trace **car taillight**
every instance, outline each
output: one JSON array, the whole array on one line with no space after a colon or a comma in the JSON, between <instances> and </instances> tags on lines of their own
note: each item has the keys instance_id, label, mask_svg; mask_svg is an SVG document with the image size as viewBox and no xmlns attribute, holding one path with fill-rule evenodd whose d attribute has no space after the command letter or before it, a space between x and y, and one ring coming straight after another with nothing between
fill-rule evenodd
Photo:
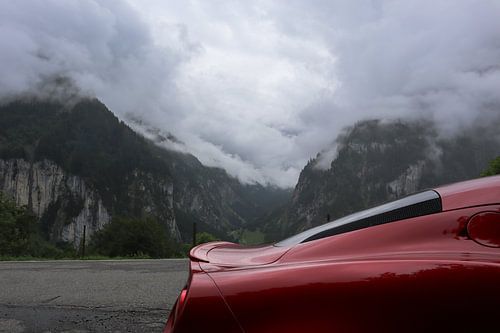
<instances>
[{"instance_id":1,"label":"car taillight","mask_svg":"<svg viewBox=\"0 0 500 333\"><path fill-rule=\"evenodd\" d=\"M186 300L187 296L187 285L181 292L174 307L171 312L167 321L166 325L164 329L164 333L171 333L173 328L174 323L178 317L181 312Z\"/></svg>"},{"instance_id":2,"label":"car taillight","mask_svg":"<svg viewBox=\"0 0 500 333\"><path fill-rule=\"evenodd\" d=\"M175 317L178 317L182 311L185 305L186 300L187 298L188 286L187 286L183 288L179 296L177 301L177 305L175 311Z\"/></svg>"},{"instance_id":3,"label":"car taillight","mask_svg":"<svg viewBox=\"0 0 500 333\"><path fill-rule=\"evenodd\" d=\"M180 316L186 304L188 297L188 291L190 287L192 277L192 273L190 270L190 275L186 284L180 293L178 297L170 314L164 329L164 333L172 333L174 324Z\"/></svg>"},{"instance_id":4,"label":"car taillight","mask_svg":"<svg viewBox=\"0 0 500 333\"><path fill-rule=\"evenodd\" d=\"M182 307L184 304L187 294L187 290L186 288L182 290L179 296L178 307L178 309L182 308Z\"/></svg>"}]
</instances>

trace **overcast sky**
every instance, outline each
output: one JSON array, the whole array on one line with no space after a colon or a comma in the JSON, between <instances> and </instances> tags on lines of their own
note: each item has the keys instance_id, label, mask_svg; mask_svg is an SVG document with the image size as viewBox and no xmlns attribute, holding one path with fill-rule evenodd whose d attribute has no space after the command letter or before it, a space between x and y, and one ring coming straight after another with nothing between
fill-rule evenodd
<instances>
[{"instance_id":1,"label":"overcast sky","mask_svg":"<svg viewBox=\"0 0 500 333\"><path fill-rule=\"evenodd\" d=\"M69 76L85 94L98 97L121 119L141 119L144 123L175 135L206 165L222 167L242 181L294 186L300 171L308 160L322 150L331 148L335 138L343 127L365 118L425 117L438 121L444 133L451 132L479 117L485 118L500 113L500 1L496 0L314 1L248 1L172 0L100 1L34 0L18 1L0 0L0 98L38 91L45 81L55 76Z\"/></svg>"}]
</instances>

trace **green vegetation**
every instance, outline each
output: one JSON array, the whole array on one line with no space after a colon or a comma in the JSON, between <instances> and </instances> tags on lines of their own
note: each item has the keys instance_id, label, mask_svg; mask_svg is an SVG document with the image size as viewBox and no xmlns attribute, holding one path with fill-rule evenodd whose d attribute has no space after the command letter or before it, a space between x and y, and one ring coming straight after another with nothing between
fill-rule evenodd
<instances>
[{"instance_id":1,"label":"green vegetation","mask_svg":"<svg viewBox=\"0 0 500 333\"><path fill-rule=\"evenodd\" d=\"M102 255L109 257L144 257L159 258L168 257L174 255L174 246L167 236L165 229L156 221L152 219L144 219L144 220L129 218L115 217L111 222L93 236L91 247L91 253Z\"/></svg>"},{"instance_id":2,"label":"green vegetation","mask_svg":"<svg viewBox=\"0 0 500 333\"><path fill-rule=\"evenodd\" d=\"M240 237L239 243L246 245L254 245L263 244L265 241L265 237L266 235L261 231L257 229L257 230L253 231L249 230L243 230L243 231Z\"/></svg>"},{"instance_id":3,"label":"green vegetation","mask_svg":"<svg viewBox=\"0 0 500 333\"><path fill-rule=\"evenodd\" d=\"M25 254L31 240L30 238L32 231L35 227L36 219L29 215L25 209L17 207L15 203L0 196L0 253L12 255L23 255Z\"/></svg>"},{"instance_id":4,"label":"green vegetation","mask_svg":"<svg viewBox=\"0 0 500 333\"><path fill-rule=\"evenodd\" d=\"M11 200L7 198L0 192L0 259L17 258L31 258L35 257L44 258L61 258L70 256L75 254L64 243L58 247L46 241L40 232L36 217L24 207L19 207Z\"/></svg>"},{"instance_id":5,"label":"green vegetation","mask_svg":"<svg viewBox=\"0 0 500 333\"><path fill-rule=\"evenodd\" d=\"M174 246L163 227L153 219L143 219L115 218L100 231L95 234L89 248L88 255L81 259L91 260L108 259L120 259L133 258L137 259L158 258L174 256L179 256L179 253L174 252ZM53 244L46 240L36 217L25 207L19 207L11 200L0 193L0 260L67 259L75 259L80 258L80 253L67 243L61 242L57 244ZM199 239L207 239L214 236L203 232Z\"/></svg>"},{"instance_id":6,"label":"green vegetation","mask_svg":"<svg viewBox=\"0 0 500 333\"><path fill-rule=\"evenodd\" d=\"M481 176L490 176L500 174L500 156L490 161L488 168L481 173Z\"/></svg>"},{"instance_id":7,"label":"green vegetation","mask_svg":"<svg viewBox=\"0 0 500 333\"><path fill-rule=\"evenodd\" d=\"M0 261L35 261L60 260L120 260L141 259L152 259L151 257L146 255L128 256L111 257L100 255L90 255L83 257L72 255L71 256L53 257L44 257L22 256L0 256Z\"/></svg>"},{"instance_id":8,"label":"green vegetation","mask_svg":"<svg viewBox=\"0 0 500 333\"><path fill-rule=\"evenodd\" d=\"M200 232L196 234L196 240L197 244L201 244L214 241L221 240L208 232Z\"/></svg>"}]
</instances>

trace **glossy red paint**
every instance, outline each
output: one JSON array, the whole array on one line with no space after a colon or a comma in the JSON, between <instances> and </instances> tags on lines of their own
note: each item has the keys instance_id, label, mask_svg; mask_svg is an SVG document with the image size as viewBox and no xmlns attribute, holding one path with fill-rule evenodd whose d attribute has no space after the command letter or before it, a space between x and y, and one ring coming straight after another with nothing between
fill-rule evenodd
<instances>
[{"instance_id":1,"label":"glossy red paint","mask_svg":"<svg viewBox=\"0 0 500 333\"><path fill-rule=\"evenodd\" d=\"M183 289L180 294L179 299L178 297L179 308L183 307L184 303L186 299L187 293L187 288L185 289Z\"/></svg>"},{"instance_id":2,"label":"glossy red paint","mask_svg":"<svg viewBox=\"0 0 500 333\"><path fill-rule=\"evenodd\" d=\"M500 176L491 176L453 184L437 188L436 191L441 195L442 199L443 210L449 210L482 205L500 204Z\"/></svg>"},{"instance_id":3,"label":"glossy red paint","mask_svg":"<svg viewBox=\"0 0 500 333\"><path fill-rule=\"evenodd\" d=\"M242 332L241 328L221 295L219 290L210 276L206 273L200 270L198 263L191 261L190 283L182 307L178 307L182 302L177 301L172 310L166 326L163 333L194 332Z\"/></svg>"},{"instance_id":4,"label":"glossy red paint","mask_svg":"<svg viewBox=\"0 0 500 333\"><path fill-rule=\"evenodd\" d=\"M272 245L264 246L241 246L243 245L227 242L209 242L193 248L190 252L190 258L196 261L205 262L209 262L214 265L235 267L233 266L243 266L267 264L274 262L282 256L286 251L286 249L277 247Z\"/></svg>"},{"instance_id":5,"label":"glossy red paint","mask_svg":"<svg viewBox=\"0 0 500 333\"><path fill-rule=\"evenodd\" d=\"M490 247L499 238L500 194L500 176L443 187L437 190L442 199L444 212L379 225L286 247L272 248L268 246L248 249L226 243L200 245L192 251L191 281L184 308L174 323L169 332L235 332L258 333L274 332L389 332L428 331L497 331L500 325L497 316L500 299L500 248Z\"/></svg>"}]
</instances>

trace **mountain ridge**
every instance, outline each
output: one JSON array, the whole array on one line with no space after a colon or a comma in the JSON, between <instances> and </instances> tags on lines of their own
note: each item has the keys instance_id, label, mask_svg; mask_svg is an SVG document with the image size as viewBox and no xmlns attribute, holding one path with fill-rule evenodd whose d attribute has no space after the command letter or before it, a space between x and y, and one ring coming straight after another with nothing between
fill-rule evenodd
<instances>
[{"instance_id":1,"label":"mountain ridge","mask_svg":"<svg viewBox=\"0 0 500 333\"><path fill-rule=\"evenodd\" d=\"M291 198L287 204L285 210L273 224L267 223L264 228L268 232L269 240L277 240L306 229L369 207L393 200L427 188L472 178L477 178L491 160L500 154L500 138L497 129L500 124L500 119L490 122L477 122L451 136L442 136L435 124L425 120L402 120L384 121L376 119L361 121L347 129L336 140L336 155L327 168L320 167L324 153L320 153L308 162L302 171Z\"/></svg>"},{"instance_id":2,"label":"mountain ridge","mask_svg":"<svg viewBox=\"0 0 500 333\"><path fill-rule=\"evenodd\" d=\"M164 149L131 129L128 125L121 121L97 99L83 98L68 106L56 100L27 99L11 101L0 105L0 189L21 204L33 209L34 202L41 198L44 203L38 211L38 216L45 229L47 237L53 241L68 241L77 245L85 223L90 237L114 216L150 217L160 220L172 238L180 242L190 242L192 223L197 221L199 231L208 231L223 239L234 240L233 230L245 227L274 204L261 201L252 192L268 193L267 189L261 185L244 185L221 169L205 167L194 155ZM270 196L276 189L269 189Z\"/></svg>"}]
</instances>

